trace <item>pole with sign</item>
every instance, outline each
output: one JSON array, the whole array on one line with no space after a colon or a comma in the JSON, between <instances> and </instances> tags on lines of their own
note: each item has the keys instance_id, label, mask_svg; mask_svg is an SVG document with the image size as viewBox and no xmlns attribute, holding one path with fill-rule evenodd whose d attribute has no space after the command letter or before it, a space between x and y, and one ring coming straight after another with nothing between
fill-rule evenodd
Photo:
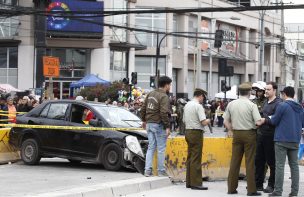
<instances>
[{"instance_id":1,"label":"pole with sign","mask_svg":"<svg viewBox=\"0 0 304 197\"><path fill-rule=\"evenodd\" d=\"M57 57L47 56L43 56L43 73L44 77L49 77L49 96L52 101L54 99L53 86L53 77L59 77L59 58Z\"/></svg>"}]
</instances>

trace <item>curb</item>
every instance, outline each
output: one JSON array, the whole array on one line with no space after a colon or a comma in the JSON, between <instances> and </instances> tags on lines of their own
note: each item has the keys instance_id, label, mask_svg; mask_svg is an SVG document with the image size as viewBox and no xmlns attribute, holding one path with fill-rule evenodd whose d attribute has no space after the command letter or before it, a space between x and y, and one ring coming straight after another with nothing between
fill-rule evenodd
<instances>
[{"instance_id":1,"label":"curb","mask_svg":"<svg viewBox=\"0 0 304 197\"><path fill-rule=\"evenodd\" d=\"M173 185L168 177L142 177L133 179L117 181L82 187L75 188L67 190L58 191L40 194L32 196L35 197L98 197L113 197L124 196L128 194L132 194L150 190L165 187Z\"/></svg>"}]
</instances>

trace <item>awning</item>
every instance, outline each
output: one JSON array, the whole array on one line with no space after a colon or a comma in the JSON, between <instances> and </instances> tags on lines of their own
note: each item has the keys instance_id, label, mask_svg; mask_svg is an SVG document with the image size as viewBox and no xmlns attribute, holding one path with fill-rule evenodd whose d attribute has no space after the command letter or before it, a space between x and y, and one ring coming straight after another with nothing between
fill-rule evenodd
<instances>
[{"instance_id":1,"label":"awning","mask_svg":"<svg viewBox=\"0 0 304 197\"><path fill-rule=\"evenodd\" d=\"M113 42L109 43L111 49L118 51L127 51L131 48L135 48L135 50L143 50L147 49L147 46L139 44L134 44L126 42Z\"/></svg>"},{"instance_id":2,"label":"awning","mask_svg":"<svg viewBox=\"0 0 304 197\"><path fill-rule=\"evenodd\" d=\"M0 47L17 47L21 42L21 40L7 39L0 39Z\"/></svg>"},{"instance_id":3,"label":"awning","mask_svg":"<svg viewBox=\"0 0 304 197\"><path fill-rule=\"evenodd\" d=\"M257 61L252 59L248 59L245 57L243 57L237 54L233 53L226 52L222 51L218 52L217 54L213 55L218 58L227 58L227 60L232 60L244 62L257 62Z\"/></svg>"}]
</instances>

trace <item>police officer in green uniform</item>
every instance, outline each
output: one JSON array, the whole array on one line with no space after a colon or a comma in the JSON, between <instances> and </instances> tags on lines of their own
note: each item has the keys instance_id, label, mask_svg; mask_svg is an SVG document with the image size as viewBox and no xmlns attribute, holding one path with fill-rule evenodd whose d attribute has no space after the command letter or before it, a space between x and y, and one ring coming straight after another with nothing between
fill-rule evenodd
<instances>
[{"instance_id":1,"label":"police officer in green uniform","mask_svg":"<svg viewBox=\"0 0 304 197\"><path fill-rule=\"evenodd\" d=\"M186 176L186 187L197 190L207 190L208 188L202 186L202 169L201 165L202 161L203 133L206 129L204 127L210 123L210 120L206 118L205 112L202 103L206 98L207 92L201 89L195 89L194 94L194 98L185 105L184 110L184 121L186 129L185 136L186 141L188 145L187 167Z\"/></svg>"},{"instance_id":2,"label":"police officer in green uniform","mask_svg":"<svg viewBox=\"0 0 304 197\"><path fill-rule=\"evenodd\" d=\"M267 99L265 96L265 87L260 83L255 83L252 85L252 89L255 90L255 95L256 97L253 101L257 106L260 113L261 115L262 113L262 109Z\"/></svg>"},{"instance_id":3,"label":"police officer in green uniform","mask_svg":"<svg viewBox=\"0 0 304 197\"><path fill-rule=\"evenodd\" d=\"M261 123L261 117L259 112L257 106L249 100L251 88L252 88L250 83L244 83L239 86L240 98L229 103L224 114L224 123L228 131L228 135L231 136L233 135L232 152L232 156L228 178L228 194L237 194L238 180L242 158L245 152L246 169L247 183L247 196L259 196L262 194L257 191L255 181L254 166L256 147L256 124Z\"/></svg>"}]
</instances>

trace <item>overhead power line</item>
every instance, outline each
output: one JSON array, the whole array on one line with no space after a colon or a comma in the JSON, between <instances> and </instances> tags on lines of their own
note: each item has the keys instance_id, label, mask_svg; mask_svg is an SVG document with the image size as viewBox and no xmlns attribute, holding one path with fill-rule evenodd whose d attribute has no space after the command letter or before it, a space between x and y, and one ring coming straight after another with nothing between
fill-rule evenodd
<instances>
[{"instance_id":1,"label":"overhead power line","mask_svg":"<svg viewBox=\"0 0 304 197\"><path fill-rule=\"evenodd\" d=\"M31 7L25 7L17 6L13 9L9 9L1 8L0 11L0 16L11 16L32 15L36 15L42 14L47 16L51 15L52 16L71 17L71 15L78 15L72 17L79 17L83 18L88 17L95 17L108 16L128 14L136 14L159 13L169 13L182 14L194 12L202 12L200 13L207 12L237 12L252 11L269 10L292 9L304 9L304 4L300 4L296 5L284 5L262 6L240 7L215 7L193 8L187 8L181 9L167 8L147 9L117 10L98 10L76 11L53 11L47 12L44 10L34 9Z\"/></svg>"}]
</instances>

